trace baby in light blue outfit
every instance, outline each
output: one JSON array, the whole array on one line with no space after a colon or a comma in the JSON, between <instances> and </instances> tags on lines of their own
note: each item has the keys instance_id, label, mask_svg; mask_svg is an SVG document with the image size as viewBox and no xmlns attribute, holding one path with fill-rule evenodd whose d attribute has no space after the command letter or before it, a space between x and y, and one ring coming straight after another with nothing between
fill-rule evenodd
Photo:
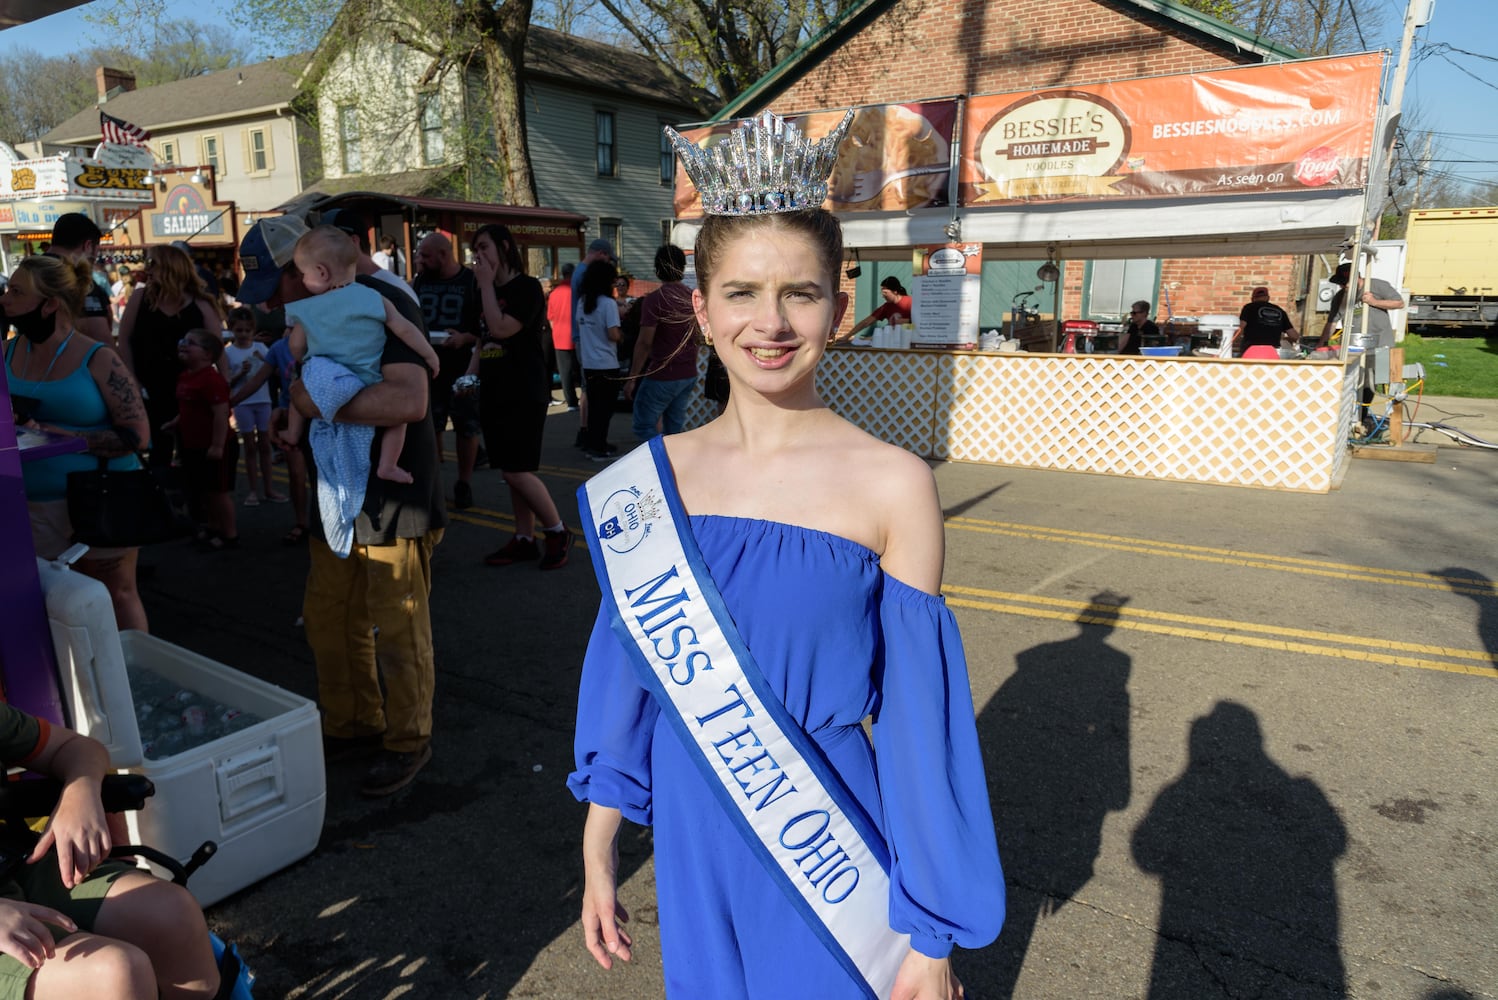
<instances>
[{"instance_id":1,"label":"baby in light blue outfit","mask_svg":"<svg viewBox=\"0 0 1498 1000\"><path fill-rule=\"evenodd\" d=\"M424 360L435 375L440 362L422 331L408 320L378 291L354 282L359 254L348 234L332 226L320 226L303 235L294 249L294 260L312 297L286 304L286 317L292 324L287 343L294 357L305 360L301 377L321 414L335 418L338 410L363 388L379 381L387 328ZM309 436L318 470L319 505L330 547L341 556L346 556L352 543L352 524L363 504L374 427L336 423L331 419L315 419ZM382 427L376 476L393 482L412 483L412 475L397 464L405 441L405 424ZM290 407L286 437L294 442L300 439L306 420Z\"/></svg>"}]
</instances>

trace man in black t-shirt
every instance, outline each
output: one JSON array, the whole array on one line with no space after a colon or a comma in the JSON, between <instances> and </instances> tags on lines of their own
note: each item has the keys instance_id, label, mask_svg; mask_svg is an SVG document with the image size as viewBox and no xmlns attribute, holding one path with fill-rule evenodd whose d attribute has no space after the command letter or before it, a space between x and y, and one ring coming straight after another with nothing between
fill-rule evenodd
<instances>
[{"instance_id":1,"label":"man in black t-shirt","mask_svg":"<svg viewBox=\"0 0 1498 1000\"><path fill-rule=\"evenodd\" d=\"M458 468L453 504L456 509L468 508L473 502L471 482L478 452L481 429L477 396L467 395L453 396L453 384L467 369L480 331L480 294L474 273L457 261L451 241L442 233L433 233L420 240L416 256L418 271L413 283L433 345L440 359L440 371L432 387L432 406L439 461L442 456L441 436L451 415L455 433Z\"/></svg>"},{"instance_id":2,"label":"man in black t-shirt","mask_svg":"<svg viewBox=\"0 0 1498 1000\"><path fill-rule=\"evenodd\" d=\"M336 413L340 422L379 425L405 420L407 431L399 463L414 479L407 485L377 478L373 459L379 436L372 443L372 462L362 510L354 522L354 545L347 559L339 559L327 544L315 503L309 547L311 559L303 608L305 633L316 663L326 759L331 761L376 753L360 789L370 797L386 796L408 785L431 758L432 707L435 675L430 617L431 557L448 523L439 481L428 394L428 372L420 357L387 331L380 382L366 387ZM291 254L306 226L293 216L257 222L240 244L241 263L246 276L238 296L243 303L271 308L308 296ZM421 313L410 296L382 281L361 275L355 280L380 292L410 321L422 327ZM307 417L320 416L299 381L291 386L292 403Z\"/></svg>"},{"instance_id":3,"label":"man in black t-shirt","mask_svg":"<svg viewBox=\"0 0 1498 1000\"><path fill-rule=\"evenodd\" d=\"M1241 346L1243 350L1256 346L1268 346L1278 351L1283 337L1288 336L1292 342L1298 342L1299 335L1288 315L1282 308L1270 302L1269 291L1266 286L1258 286L1252 290L1251 299L1240 311L1239 324L1234 334L1234 350L1239 348L1239 337L1243 338Z\"/></svg>"},{"instance_id":4,"label":"man in black t-shirt","mask_svg":"<svg viewBox=\"0 0 1498 1000\"><path fill-rule=\"evenodd\" d=\"M85 259L92 266L102 234L98 226L83 213L66 213L58 217L55 223L49 253L71 263ZM75 320L74 326L77 331L99 342L113 345L113 318L108 292L91 280L85 292L83 315Z\"/></svg>"}]
</instances>

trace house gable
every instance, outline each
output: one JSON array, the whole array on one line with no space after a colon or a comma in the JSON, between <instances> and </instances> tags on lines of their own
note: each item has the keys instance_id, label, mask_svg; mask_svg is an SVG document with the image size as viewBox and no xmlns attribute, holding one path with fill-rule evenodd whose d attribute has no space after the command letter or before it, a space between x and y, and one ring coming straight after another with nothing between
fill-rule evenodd
<instances>
[{"instance_id":1,"label":"house gable","mask_svg":"<svg viewBox=\"0 0 1498 1000\"><path fill-rule=\"evenodd\" d=\"M766 106L785 111L1037 88L1221 68L1226 66L1297 57L1295 52L1266 42L1167 0L872 0L853 9L718 112L717 119L740 118Z\"/></svg>"}]
</instances>

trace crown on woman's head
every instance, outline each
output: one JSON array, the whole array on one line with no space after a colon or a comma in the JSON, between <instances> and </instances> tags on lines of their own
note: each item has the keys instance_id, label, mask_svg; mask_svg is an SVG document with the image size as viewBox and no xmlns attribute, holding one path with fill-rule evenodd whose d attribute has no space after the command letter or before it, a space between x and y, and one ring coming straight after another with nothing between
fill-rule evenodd
<instances>
[{"instance_id":1,"label":"crown on woman's head","mask_svg":"<svg viewBox=\"0 0 1498 1000\"><path fill-rule=\"evenodd\" d=\"M710 215L737 216L797 211L819 207L828 198L828 180L840 145L855 114L850 110L833 130L820 141L811 142L797 126L768 111L754 119L746 120L709 150L701 148L668 126L664 130L681 158L687 174L699 192L704 212Z\"/></svg>"}]
</instances>

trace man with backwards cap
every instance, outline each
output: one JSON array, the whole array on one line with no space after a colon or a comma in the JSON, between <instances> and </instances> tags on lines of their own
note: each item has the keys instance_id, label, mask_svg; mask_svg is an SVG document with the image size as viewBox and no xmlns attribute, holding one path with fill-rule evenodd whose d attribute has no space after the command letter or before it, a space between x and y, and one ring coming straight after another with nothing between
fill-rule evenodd
<instances>
[{"instance_id":1,"label":"man with backwards cap","mask_svg":"<svg viewBox=\"0 0 1498 1000\"><path fill-rule=\"evenodd\" d=\"M589 263L604 259L616 259L613 244L605 239L599 238L594 240L589 244L587 252L582 261L577 264L571 276L571 286L574 303L580 294L582 277Z\"/></svg>"},{"instance_id":2,"label":"man with backwards cap","mask_svg":"<svg viewBox=\"0 0 1498 1000\"><path fill-rule=\"evenodd\" d=\"M373 757L360 789L368 797L386 796L408 785L430 759L434 670L429 604L431 555L442 537L447 517L440 490L428 393L428 370L420 358L391 334L381 362L382 381L366 387L335 414L338 421L383 426L399 420L407 423L406 443L399 462L415 480L406 485L379 479L371 469L362 512L355 521L354 545L347 559L337 559L323 537L320 516L311 517L310 564L303 609L306 635L316 663L325 757L329 761ZM245 235L239 250L245 277L238 296L242 302L270 309L308 296L292 257L293 247L308 228L300 219L291 216L261 220ZM361 273L355 280L382 293L409 320L425 330L418 304L389 284ZM291 385L291 401L309 418L320 416L300 382Z\"/></svg>"},{"instance_id":3,"label":"man with backwards cap","mask_svg":"<svg viewBox=\"0 0 1498 1000\"><path fill-rule=\"evenodd\" d=\"M1362 317L1355 314L1349 328L1343 331L1343 338L1349 347L1363 351L1361 362L1361 393L1359 421L1368 422L1368 409L1374 398L1375 368L1375 355L1378 350L1392 348L1395 342L1390 311L1403 308L1405 304L1399 293L1391 284L1377 277L1366 278L1361 271L1358 276L1356 299L1366 314L1366 334ZM1327 280L1341 287L1330 302L1327 320L1323 330L1322 345L1327 344L1337 325L1341 323L1352 264L1344 261Z\"/></svg>"}]
</instances>

